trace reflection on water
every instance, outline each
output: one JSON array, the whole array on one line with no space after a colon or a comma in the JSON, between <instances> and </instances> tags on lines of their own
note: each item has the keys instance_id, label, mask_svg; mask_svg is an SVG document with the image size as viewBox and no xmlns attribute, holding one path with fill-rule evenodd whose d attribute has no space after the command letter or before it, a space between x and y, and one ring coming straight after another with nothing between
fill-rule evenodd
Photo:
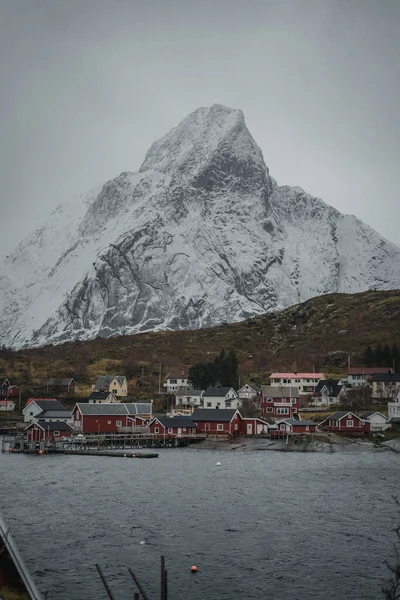
<instances>
[{"instance_id":1,"label":"reflection on water","mask_svg":"<svg viewBox=\"0 0 400 600\"><path fill-rule=\"evenodd\" d=\"M0 455L0 508L8 522L39 588L49 592L49 600L95 600L107 597L95 569L96 562L101 565L117 600L133 598L133 583L127 571L128 565L135 570L153 599L159 596L159 555L166 555L170 595L175 600L261 599L288 600L305 599L364 600L380 598L381 579L387 575L383 560L392 557L394 537L391 530L399 523L391 495L400 493L400 460L398 455L369 453L347 454L244 452L216 452L193 449L162 450L157 460L139 460L74 456L18 456ZM189 573L192 563L199 567L196 576Z\"/></svg>"}]
</instances>

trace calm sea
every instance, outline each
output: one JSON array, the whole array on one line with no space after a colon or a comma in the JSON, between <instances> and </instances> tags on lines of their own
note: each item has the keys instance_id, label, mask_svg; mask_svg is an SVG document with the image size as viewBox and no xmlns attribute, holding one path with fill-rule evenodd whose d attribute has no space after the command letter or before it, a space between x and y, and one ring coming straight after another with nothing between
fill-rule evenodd
<instances>
[{"instance_id":1,"label":"calm sea","mask_svg":"<svg viewBox=\"0 0 400 600\"><path fill-rule=\"evenodd\" d=\"M48 600L101 600L107 597L93 565L101 564L117 600L133 598L133 584L126 567L132 567L144 584L151 600L159 597L159 563L161 554L166 555L170 600L266 599L281 600L364 600L381 598L380 585L388 574L383 561L393 558L394 528L400 521L392 496L400 494L400 456L389 453L300 453L212 451L197 449L161 450L159 459L149 460L97 457L0 455L0 508L41 591L48 592ZM193 564L199 568L195 576L189 572Z\"/></svg>"}]
</instances>

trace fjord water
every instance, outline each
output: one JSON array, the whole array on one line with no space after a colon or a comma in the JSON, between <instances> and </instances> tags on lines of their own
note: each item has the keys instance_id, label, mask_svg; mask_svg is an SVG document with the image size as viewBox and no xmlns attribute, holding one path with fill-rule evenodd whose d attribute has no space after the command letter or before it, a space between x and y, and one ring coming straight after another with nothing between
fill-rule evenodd
<instances>
[{"instance_id":1,"label":"fjord water","mask_svg":"<svg viewBox=\"0 0 400 600\"><path fill-rule=\"evenodd\" d=\"M159 595L160 554L164 554L167 562L170 598L174 600L262 599L287 600L321 599L339 600L376 599L382 597L379 587L388 574L384 561L393 557L394 529L400 521L392 496L400 493L400 456L389 453L360 452L344 453L297 453L214 451L196 449L162 450L158 459L148 460L83 456L38 456L0 455L0 508L41 591L48 592L49 600L100 600L107 597L94 566L101 565L117 600L133 599L133 583L127 571L128 566L134 569L153 599ZM189 573L192 563L199 568L196 576Z\"/></svg>"}]
</instances>

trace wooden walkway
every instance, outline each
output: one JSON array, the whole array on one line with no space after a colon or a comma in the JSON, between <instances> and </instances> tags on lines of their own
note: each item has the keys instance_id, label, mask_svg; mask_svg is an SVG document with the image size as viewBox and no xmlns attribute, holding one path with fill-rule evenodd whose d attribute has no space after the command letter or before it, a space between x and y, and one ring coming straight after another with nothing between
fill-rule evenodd
<instances>
[{"instance_id":1,"label":"wooden walkway","mask_svg":"<svg viewBox=\"0 0 400 600\"><path fill-rule=\"evenodd\" d=\"M30 574L16 545L4 520L0 513L0 540L2 541L2 545L12 561L26 589L26 591L32 600L43 600L42 596L38 590Z\"/></svg>"}]
</instances>

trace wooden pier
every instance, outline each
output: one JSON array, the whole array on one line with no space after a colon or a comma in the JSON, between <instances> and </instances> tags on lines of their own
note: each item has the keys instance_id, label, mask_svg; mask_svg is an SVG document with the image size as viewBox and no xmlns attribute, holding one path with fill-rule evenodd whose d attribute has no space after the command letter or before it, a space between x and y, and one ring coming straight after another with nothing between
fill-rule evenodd
<instances>
[{"instance_id":1,"label":"wooden pier","mask_svg":"<svg viewBox=\"0 0 400 600\"><path fill-rule=\"evenodd\" d=\"M48 452L59 454L94 456L121 457L136 458L158 458L159 454L157 453L148 453L121 451L116 451L75 449L65 449L55 448L52 450L48 450Z\"/></svg>"}]
</instances>

